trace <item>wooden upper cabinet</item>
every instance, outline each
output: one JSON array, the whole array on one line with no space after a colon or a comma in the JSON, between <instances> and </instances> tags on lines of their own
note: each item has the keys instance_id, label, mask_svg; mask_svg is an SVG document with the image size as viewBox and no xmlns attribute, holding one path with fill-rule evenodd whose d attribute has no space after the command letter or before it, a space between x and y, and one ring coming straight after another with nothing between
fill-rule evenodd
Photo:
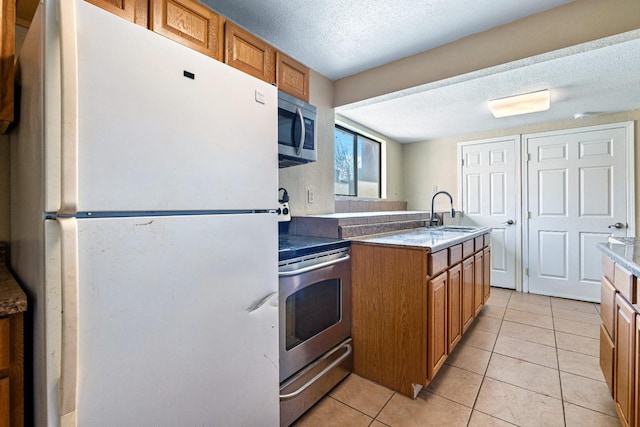
<instances>
[{"instance_id":1,"label":"wooden upper cabinet","mask_svg":"<svg viewBox=\"0 0 640 427\"><path fill-rule=\"evenodd\" d=\"M225 24L225 47L224 62L233 67L262 80L272 84L276 83L276 69L275 65L276 53L275 49L267 43L231 22L227 21Z\"/></svg>"},{"instance_id":2,"label":"wooden upper cabinet","mask_svg":"<svg viewBox=\"0 0 640 427\"><path fill-rule=\"evenodd\" d=\"M14 118L14 67L15 45L15 8L16 4L14 0L0 0L0 28L2 37L0 40L0 133L4 133Z\"/></svg>"},{"instance_id":3,"label":"wooden upper cabinet","mask_svg":"<svg viewBox=\"0 0 640 427\"><path fill-rule=\"evenodd\" d=\"M125 19L135 23L146 28L148 27L148 0L84 0Z\"/></svg>"},{"instance_id":4,"label":"wooden upper cabinet","mask_svg":"<svg viewBox=\"0 0 640 427\"><path fill-rule=\"evenodd\" d=\"M279 89L293 96L301 99L307 102L309 101L309 68L291 58L283 53L278 51L276 54L276 65L277 85Z\"/></svg>"},{"instance_id":5,"label":"wooden upper cabinet","mask_svg":"<svg viewBox=\"0 0 640 427\"><path fill-rule=\"evenodd\" d=\"M150 29L157 33L217 60L222 60L223 34L224 19L213 11L194 0L150 0Z\"/></svg>"}]
</instances>

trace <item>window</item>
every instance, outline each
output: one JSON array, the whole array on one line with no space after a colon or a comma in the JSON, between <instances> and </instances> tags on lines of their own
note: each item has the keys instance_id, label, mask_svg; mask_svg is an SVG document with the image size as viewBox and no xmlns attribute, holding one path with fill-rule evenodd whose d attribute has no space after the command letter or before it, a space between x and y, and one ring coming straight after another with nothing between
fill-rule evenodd
<instances>
[{"instance_id":1,"label":"window","mask_svg":"<svg viewBox=\"0 0 640 427\"><path fill-rule=\"evenodd\" d=\"M336 126L334 131L335 149L335 161L334 194L339 195L377 198L381 197L380 173L381 169L381 143L373 140L346 128Z\"/></svg>"}]
</instances>

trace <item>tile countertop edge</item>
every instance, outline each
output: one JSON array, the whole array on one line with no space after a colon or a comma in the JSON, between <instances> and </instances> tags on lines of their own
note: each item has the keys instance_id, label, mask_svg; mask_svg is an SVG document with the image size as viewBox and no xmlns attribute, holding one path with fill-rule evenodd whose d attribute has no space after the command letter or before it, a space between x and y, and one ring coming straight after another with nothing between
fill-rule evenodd
<instances>
[{"instance_id":1,"label":"tile countertop edge","mask_svg":"<svg viewBox=\"0 0 640 427\"><path fill-rule=\"evenodd\" d=\"M412 234L421 229L409 229L400 231L355 237L348 239L354 242L373 245L381 245L390 247L411 248L425 250L428 252L436 252L447 248L490 232L491 229L487 227L480 227L472 232L459 233L459 235L445 239L434 244L415 244L403 242L403 236L407 236Z\"/></svg>"},{"instance_id":2,"label":"tile countertop edge","mask_svg":"<svg viewBox=\"0 0 640 427\"><path fill-rule=\"evenodd\" d=\"M640 276L640 265L634 260L640 258L640 240L636 240L636 245L609 243L598 243L597 245L600 251L609 257L636 276Z\"/></svg>"},{"instance_id":3,"label":"tile countertop edge","mask_svg":"<svg viewBox=\"0 0 640 427\"><path fill-rule=\"evenodd\" d=\"M27 309L27 299L26 295L6 266L0 264L0 317L6 316L26 311Z\"/></svg>"}]
</instances>

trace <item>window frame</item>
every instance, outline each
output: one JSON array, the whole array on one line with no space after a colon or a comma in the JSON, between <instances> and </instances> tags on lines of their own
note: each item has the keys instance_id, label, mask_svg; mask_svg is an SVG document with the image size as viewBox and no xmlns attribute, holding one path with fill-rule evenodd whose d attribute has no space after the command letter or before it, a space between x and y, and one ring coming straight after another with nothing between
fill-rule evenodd
<instances>
[{"instance_id":1,"label":"window frame","mask_svg":"<svg viewBox=\"0 0 640 427\"><path fill-rule=\"evenodd\" d=\"M353 136L353 149L354 157L353 172L355 187L355 195L347 194L340 194L336 193L335 184L335 173L334 176L334 196L341 197L349 197L356 198L361 197L370 198L383 199L383 156L384 142L376 138L355 129L336 122L334 125L334 142L336 129ZM357 161L359 153L358 148L358 138L363 138L370 142L377 143L379 148L378 153L377 171L378 169L378 191L376 197L366 196L360 196L358 193L359 174L358 173L358 161ZM335 144L334 147L334 173L336 169L335 156Z\"/></svg>"}]
</instances>

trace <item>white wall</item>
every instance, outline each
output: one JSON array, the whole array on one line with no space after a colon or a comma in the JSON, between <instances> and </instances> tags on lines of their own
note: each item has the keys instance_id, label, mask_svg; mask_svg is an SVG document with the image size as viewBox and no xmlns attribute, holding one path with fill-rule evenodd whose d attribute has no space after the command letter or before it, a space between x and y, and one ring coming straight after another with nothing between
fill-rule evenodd
<instances>
[{"instance_id":1,"label":"white wall","mask_svg":"<svg viewBox=\"0 0 640 427\"><path fill-rule=\"evenodd\" d=\"M408 209L430 210L430 199L435 185L440 190L450 191L454 198L454 204L457 210L458 185L457 170L457 143L462 142L518 134L526 134L630 121L635 121L635 163L636 171L635 184L636 192L640 191L640 148L640 133L638 127L640 123L640 110L592 117L578 120L570 120L518 128L507 129L428 141L403 145L403 156L405 160L404 179L404 191L408 204ZM448 202L445 197L438 200L435 208L445 210ZM640 198L636 193L636 212L640 212Z\"/></svg>"}]
</instances>

